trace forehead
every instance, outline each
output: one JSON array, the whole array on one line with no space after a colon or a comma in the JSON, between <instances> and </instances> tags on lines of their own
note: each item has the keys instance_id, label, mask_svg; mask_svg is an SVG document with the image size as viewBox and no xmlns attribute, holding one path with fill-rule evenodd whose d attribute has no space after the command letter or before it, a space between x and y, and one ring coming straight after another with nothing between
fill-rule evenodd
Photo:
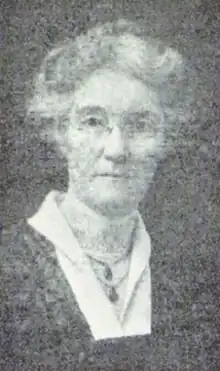
<instances>
[{"instance_id":1,"label":"forehead","mask_svg":"<svg viewBox=\"0 0 220 371\"><path fill-rule=\"evenodd\" d=\"M126 112L140 112L146 110L151 110L156 113L158 112L159 104L158 95L139 80L118 71L100 70L92 74L74 94L74 105L78 110L88 106L93 107L101 107L109 113L116 114L122 114Z\"/></svg>"}]
</instances>

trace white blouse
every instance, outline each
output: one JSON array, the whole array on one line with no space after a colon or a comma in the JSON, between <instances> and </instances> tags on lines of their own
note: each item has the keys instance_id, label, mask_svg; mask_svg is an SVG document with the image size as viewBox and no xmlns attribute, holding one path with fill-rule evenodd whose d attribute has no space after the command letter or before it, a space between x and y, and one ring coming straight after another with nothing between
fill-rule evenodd
<instances>
[{"instance_id":1,"label":"white blouse","mask_svg":"<svg viewBox=\"0 0 220 371\"><path fill-rule=\"evenodd\" d=\"M57 191L51 191L46 197L41 206L35 215L28 219L28 223L40 233L53 243L55 247L59 263L71 287L79 306L87 321L95 340L127 336L149 334L151 333L151 284L150 267L149 262L151 249L150 238L146 230L140 214L138 212L138 226L136 232L136 236L131 254L129 271L126 283L120 290L124 293L123 297L123 301L120 306L120 313L114 309L114 305L107 297L92 267L89 259L80 247L76 238L59 209L55 200L58 193Z\"/></svg>"}]
</instances>

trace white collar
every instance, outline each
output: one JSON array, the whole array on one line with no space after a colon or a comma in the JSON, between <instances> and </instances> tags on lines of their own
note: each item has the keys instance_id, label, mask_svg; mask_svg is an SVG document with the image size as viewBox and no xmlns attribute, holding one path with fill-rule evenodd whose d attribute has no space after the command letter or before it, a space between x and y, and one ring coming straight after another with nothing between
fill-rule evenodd
<instances>
[{"instance_id":1,"label":"white collar","mask_svg":"<svg viewBox=\"0 0 220 371\"><path fill-rule=\"evenodd\" d=\"M70 253L72 256L72 245L70 246L68 241L72 239L73 234L71 229L67 228L67 224L62 214L59 209L55 200L59 193L58 191L52 190L45 198L37 212L33 216L27 220L30 225L35 228L38 232L42 234L48 239L56 246L65 246L66 253ZM138 240L137 244L140 250L140 255L142 262L139 266L143 266L143 262L148 262L150 257L151 251L150 237L146 230L144 223L141 216L139 212L137 211L138 220L137 239ZM81 249L80 248L80 252L74 256L75 261L77 261L79 257L83 256ZM65 233L62 232L65 230Z\"/></svg>"},{"instance_id":2,"label":"white collar","mask_svg":"<svg viewBox=\"0 0 220 371\"><path fill-rule=\"evenodd\" d=\"M59 210L55 201L58 194L57 191L51 191L46 197L41 206L35 215L28 219L28 223L49 240L50 240L59 251L64 249L65 254L71 257L71 261L79 266L87 266L87 269L94 287L96 286L96 278L94 273L87 263L87 258L79 245L65 219ZM135 287L143 272L149 267L149 263L151 248L150 238L146 230L140 214L138 212L139 224L137 230L136 237L131 259L131 266L128 278L128 288L126 294L123 308L121 314L122 319L125 315L132 295ZM97 286L95 289L102 303L102 313L109 313L111 318L115 317L113 321L117 330L116 336L123 336L123 331L118 320L114 314L111 304ZM106 322L106 318L103 317L103 327ZM85 308L88 312L88 318L90 314L89 309ZM110 329L106 329L106 333L108 333Z\"/></svg>"}]
</instances>

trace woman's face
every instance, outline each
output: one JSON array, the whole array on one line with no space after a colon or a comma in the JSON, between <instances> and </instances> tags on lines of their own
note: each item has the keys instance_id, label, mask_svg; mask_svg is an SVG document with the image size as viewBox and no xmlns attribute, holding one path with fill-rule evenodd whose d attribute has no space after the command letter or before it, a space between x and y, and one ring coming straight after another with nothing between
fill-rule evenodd
<instances>
[{"instance_id":1,"label":"woman's face","mask_svg":"<svg viewBox=\"0 0 220 371\"><path fill-rule=\"evenodd\" d=\"M158 158L163 144L163 127L161 121L161 117L158 113L159 109L159 103L157 94L148 88L140 81L116 71L100 70L92 74L74 94L73 107L70 117L70 123L68 128L66 141L68 150L67 155L69 175L69 190L74 192L78 198L91 208L104 215L112 218L126 215L136 208L143 197L154 175Z\"/></svg>"}]
</instances>

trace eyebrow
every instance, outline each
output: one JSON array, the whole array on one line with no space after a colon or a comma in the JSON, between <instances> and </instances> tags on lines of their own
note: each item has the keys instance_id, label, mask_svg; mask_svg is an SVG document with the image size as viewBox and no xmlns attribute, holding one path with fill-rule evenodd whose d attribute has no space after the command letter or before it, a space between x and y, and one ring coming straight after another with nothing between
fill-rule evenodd
<instances>
[{"instance_id":1,"label":"eyebrow","mask_svg":"<svg viewBox=\"0 0 220 371\"><path fill-rule=\"evenodd\" d=\"M77 108L76 109L76 114L81 116L87 114L96 114L97 112L100 113L106 114L106 110L100 106L83 106L85 107Z\"/></svg>"},{"instance_id":2,"label":"eyebrow","mask_svg":"<svg viewBox=\"0 0 220 371\"><path fill-rule=\"evenodd\" d=\"M157 113L149 109L150 110L146 110L138 112L130 112L128 115L132 118L136 118L140 119L148 117L151 115L155 116L159 115Z\"/></svg>"},{"instance_id":3,"label":"eyebrow","mask_svg":"<svg viewBox=\"0 0 220 371\"><path fill-rule=\"evenodd\" d=\"M87 114L95 114L99 113L107 115L107 112L103 107L99 106L83 106L85 107L77 108L76 111L77 115L81 116ZM153 115L157 116L157 113L154 111L150 109L144 109L143 111L139 110L140 111L130 111L124 112L124 115L129 116L135 118L145 118L148 116L153 114ZM123 114L122 115L123 117Z\"/></svg>"}]
</instances>

